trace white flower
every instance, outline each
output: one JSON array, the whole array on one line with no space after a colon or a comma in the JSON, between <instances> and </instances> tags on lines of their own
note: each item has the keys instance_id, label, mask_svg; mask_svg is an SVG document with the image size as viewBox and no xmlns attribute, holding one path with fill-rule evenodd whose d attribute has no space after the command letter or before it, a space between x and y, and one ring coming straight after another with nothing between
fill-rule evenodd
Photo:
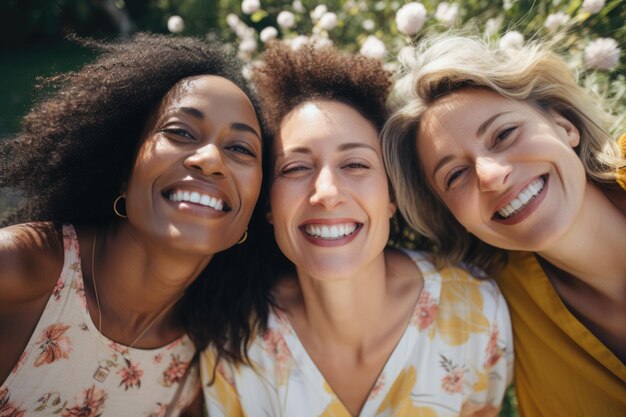
<instances>
[{"instance_id":1,"label":"white flower","mask_svg":"<svg viewBox=\"0 0 626 417\"><path fill-rule=\"evenodd\" d=\"M503 0L503 9L506 11L510 10L513 6L516 0Z\"/></svg>"},{"instance_id":2,"label":"white flower","mask_svg":"<svg viewBox=\"0 0 626 417\"><path fill-rule=\"evenodd\" d=\"M605 5L605 0L584 0L582 5L582 9L587 12L593 14L598 13Z\"/></svg>"},{"instance_id":3,"label":"white flower","mask_svg":"<svg viewBox=\"0 0 626 417\"><path fill-rule=\"evenodd\" d=\"M321 28L327 31L331 31L333 29L337 26L337 17L336 13L328 12L323 15L322 16L319 21L319 24Z\"/></svg>"},{"instance_id":4,"label":"white flower","mask_svg":"<svg viewBox=\"0 0 626 417\"><path fill-rule=\"evenodd\" d=\"M609 38L598 38L588 44L584 51L584 58L587 66L594 69L602 69L606 70L615 68L619 61L620 50L615 39Z\"/></svg>"},{"instance_id":5,"label":"white flower","mask_svg":"<svg viewBox=\"0 0 626 417\"><path fill-rule=\"evenodd\" d=\"M173 33L179 33L183 31L184 29L184 23L183 18L177 15L173 15L168 19L167 26L169 31Z\"/></svg>"},{"instance_id":6,"label":"white flower","mask_svg":"<svg viewBox=\"0 0 626 417\"><path fill-rule=\"evenodd\" d=\"M389 72L393 73L399 68L399 64L396 62L388 62L383 65L383 69Z\"/></svg>"},{"instance_id":7,"label":"white flower","mask_svg":"<svg viewBox=\"0 0 626 417\"><path fill-rule=\"evenodd\" d=\"M247 64L243 66L242 71L242 75L246 80L250 81L252 77L253 70L253 66L251 64Z\"/></svg>"},{"instance_id":8,"label":"white flower","mask_svg":"<svg viewBox=\"0 0 626 417\"><path fill-rule=\"evenodd\" d=\"M553 0L552 3L553 6L557 6L561 4L562 0Z\"/></svg>"},{"instance_id":9,"label":"white flower","mask_svg":"<svg viewBox=\"0 0 626 417\"><path fill-rule=\"evenodd\" d=\"M487 20L485 27L485 33L488 37L489 36L496 34L499 29L501 25L503 20L503 16L501 15L496 18L491 18Z\"/></svg>"},{"instance_id":10,"label":"white flower","mask_svg":"<svg viewBox=\"0 0 626 417\"><path fill-rule=\"evenodd\" d=\"M226 16L226 22L229 27L233 30L235 30L237 27L240 21L238 16L232 13L231 13Z\"/></svg>"},{"instance_id":11,"label":"white flower","mask_svg":"<svg viewBox=\"0 0 626 417\"><path fill-rule=\"evenodd\" d=\"M305 9L301 1L300 0L296 0L292 3L292 7L295 12L299 13L303 13L305 10Z\"/></svg>"},{"instance_id":12,"label":"white flower","mask_svg":"<svg viewBox=\"0 0 626 417\"><path fill-rule=\"evenodd\" d=\"M361 54L367 57L381 59L385 57L387 53L387 51L384 43L378 38L376 36L370 35L366 39L360 49Z\"/></svg>"},{"instance_id":13,"label":"white flower","mask_svg":"<svg viewBox=\"0 0 626 417\"><path fill-rule=\"evenodd\" d=\"M447 2L443 2L438 5L435 15L435 18L442 23L447 26L452 26L457 18L458 14L459 5L455 3L449 5Z\"/></svg>"},{"instance_id":14,"label":"white flower","mask_svg":"<svg viewBox=\"0 0 626 417\"><path fill-rule=\"evenodd\" d=\"M257 49L257 43L254 37L249 37L242 40L239 45L239 49L242 53L246 54L250 54L256 51Z\"/></svg>"},{"instance_id":15,"label":"white flower","mask_svg":"<svg viewBox=\"0 0 626 417\"><path fill-rule=\"evenodd\" d=\"M420 3L413 2L406 4L399 9L396 14L396 24L399 31L409 36L413 36L421 30L426 20L426 8Z\"/></svg>"},{"instance_id":16,"label":"white flower","mask_svg":"<svg viewBox=\"0 0 626 417\"><path fill-rule=\"evenodd\" d=\"M310 14L314 22L317 22L328 10L326 5L322 4L321 4L317 6L316 7Z\"/></svg>"},{"instance_id":17,"label":"white flower","mask_svg":"<svg viewBox=\"0 0 626 417\"><path fill-rule=\"evenodd\" d=\"M397 61L401 63L406 66L411 66L415 64L415 60L416 52L415 48L411 46L403 46L398 52L397 57Z\"/></svg>"},{"instance_id":18,"label":"white flower","mask_svg":"<svg viewBox=\"0 0 626 417\"><path fill-rule=\"evenodd\" d=\"M296 24L295 16L292 12L288 11L282 11L278 14L277 18L277 22L280 27L288 29L289 28L293 28Z\"/></svg>"},{"instance_id":19,"label":"white flower","mask_svg":"<svg viewBox=\"0 0 626 417\"><path fill-rule=\"evenodd\" d=\"M260 0L243 0L241 6L242 12L245 14L249 15L259 10L260 8Z\"/></svg>"},{"instance_id":20,"label":"white flower","mask_svg":"<svg viewBox=\"0 0 626 417\"><path fill-rule=\"evenodd\" d=\"M524 44L524 36L520 33L516 31L511 31L504 34L501 38L498 43L499 48L506 51L513 51L518 50L522 48Z\"/></svg>"},{"instance_id":21,"label":"white flower","mask_svg":"<svg viewBox=\"0 0 626 417\"><path fill-rule=\"evenodd\" d=\"M546 19L544 25L548 30L553 31L567 23L569 19L568 15L560 11L553 14L549 14Z\"/></svg>"},{"instance_id":22,"label":"white flower","mask_svg":"<svg viewBox=\"0 0 626 417\"><path fill-rule=\"evenodd\" d=\"M363 21L362 24L363 29L367 31L371 31L375 29L375 23L374 21L370 19L367 19Z\"/></svg>"},{"instance_id":23,"label":"white flower","mask_svg":"<svg viewBox=\"0 0 626 417\"><path fill-rule=\"evenodd\" d=\"M327 38L321 37L316 37L312 39L314 47L319 48L327 47L333 45L333 41Z\"/></svg>"},{"instance_id":24,"label":"white flower","mask_svg":"<svg viewBox=\"0 0 626 417\"><path fill-rule=\"evenodd\" d=\"M266 43L271 40L276 38L278 35L278 31L275 27L271 26L269 26L265 28L260 32L260 38L262 42Z\"/></svg>"},{"instance_id":25,"label":"white flower","mask_svg":"<svg viewBox=\"0 0 626 417\"><path fill-rule=\"evenodd\" d=\"M240 21L235 30L236 35L240 39L254 38L255 36L255 30L252 28L248 26L243 22Z\"/></svg>"},{"instance_id":26,"label":"white flower","mask_svg":"<svg viewBox=\"0 0 626 417\"><path fill-rule=\"evenodd\" d=\"M307 36L303 35L299 35L289 41L290 46L293 50L297 50L301 48L301 47L309 42L309 38Z\"/></svg>"}]
</instances>

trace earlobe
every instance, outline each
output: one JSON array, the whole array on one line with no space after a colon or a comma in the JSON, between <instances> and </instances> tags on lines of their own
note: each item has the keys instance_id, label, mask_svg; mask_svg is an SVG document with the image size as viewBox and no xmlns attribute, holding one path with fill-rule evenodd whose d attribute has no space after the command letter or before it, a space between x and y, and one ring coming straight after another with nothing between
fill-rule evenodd
<instances>
[{"instance_id":1,"label":"earlobe","mask_svg":"<svg viewBox=\"0 0 626 417\"><path fill-rule=\"evenodd\" d=\"M556 124L562 131L568 144L573 148L577 147L580 143L580 133L577 127L567 118L557 111L551 109L549 112Z\"/></svg>"},{"instance_id":2,"label":"earlobe","mask_svg":"<svg viewBox=\"0 0 626 417\"><path fill-rule=\"evenodd\" d=\"M269 223L273 225L273 221L272 212L268 210L266 213L266 218L268 222Z\"/></svg>"},{"instance_id":3,"label":"earlobe","mask_svg":"<svg viewBox=\"0 0 626 417\"><path fill-rule=\"evenodd\" d=\"M392 218L395 214L397 210L397 206L395 202L390 202L389 205L389 218Z\"/></svg>"}]
</instances>

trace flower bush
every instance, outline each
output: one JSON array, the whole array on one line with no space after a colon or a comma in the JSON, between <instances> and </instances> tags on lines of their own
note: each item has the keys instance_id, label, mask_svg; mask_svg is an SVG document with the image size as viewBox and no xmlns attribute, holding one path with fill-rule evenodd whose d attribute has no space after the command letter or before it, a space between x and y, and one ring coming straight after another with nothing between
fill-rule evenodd
<instances>
[{"instance_id":1,"label":"flower bush","mask_svg":"<svg viewBox=\"0 0 626 417\"><path fill-rule=\"evenodd\" d=\"M424 35L441 32L454 28L463 28L490 38L502 48L512 53L530 39L547 40L567 61L583 85L616 116L611 132L616 135L624 131L626 107L626 81L624 77L625 64L620 47L626 39L626 9L622 6L622 0L503 0L496 2L485 0L414 1L318 0L221 0L221 29L224 38L232 42L243 59L249 63L246 73L262 51L265 43L277 38L282 39L296 48L306 42L313 41L320 45L332 43L341 48L384 60L389 69L395 68L396 58L402 48L417 43Z\"/></svg>"}]
</instances>

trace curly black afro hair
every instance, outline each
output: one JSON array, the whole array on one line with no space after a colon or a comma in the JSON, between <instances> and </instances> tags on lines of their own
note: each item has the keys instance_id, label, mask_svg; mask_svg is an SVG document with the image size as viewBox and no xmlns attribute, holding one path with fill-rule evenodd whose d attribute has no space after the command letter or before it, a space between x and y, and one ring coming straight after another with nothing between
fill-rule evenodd
<instances>
[{"instance_id":1,"label":"curly black afro hair","mask_svg":"<svg viewBox=\"0 0 626 417\"><path fill-rule=\"evenodd\" d=\"M0 141L0 187L16 188L23 194L25 203L11 214L5 224L29 221L48 221L57 225L64 223L106 225L117 220L112 209L113 201L120 193L128 177L149 116L169 90L181 79L205 74L222 76L239 86L251 99L256 108L256 100L242 77L240 64L229 50L214 35L204 39L148 34L138 34L129 40L110 43L84 40L80 42L101 52L97 59L80 70L51 77L43 82L43 95L24 119L21 131L14 137ZM256 206L249 227L249 237L246 243L215 255L209 265L189 288L179 306L180 320L199 350L212 343L223 357L236 360L246 359L245 348L253 332L253 323L264 323L272 301L269 292L272 276L267 272L268 264L260 238L271 233L261 206Z\"/></svg>"}]
</instances>

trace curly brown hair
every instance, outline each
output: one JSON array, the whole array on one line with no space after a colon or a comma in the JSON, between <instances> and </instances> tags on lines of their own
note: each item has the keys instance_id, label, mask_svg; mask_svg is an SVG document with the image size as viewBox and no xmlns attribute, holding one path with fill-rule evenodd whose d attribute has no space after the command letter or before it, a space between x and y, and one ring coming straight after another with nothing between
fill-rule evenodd
<instances>
[{"instance_id":1,"label":"curly brown hair","mask_svg":"<svg viewBox=\"0 0 626 417\"><path fill-rule=\"evenodd\" d=\"M47 90L23 120L22 129L15 137L0 141L0 187L17 188L24 196L25 204L14 211L3 225L29 221L49 221L57 225L64 223L104 225L116 221L111 205L128 177L149 115L169 90L181 79L204 74L221 76L231 81L245 92L257 108L256 101L241 74L240 64L222 42L212 35L205 39L139 33L130 40L110 43L80 40L84 45L102 52L97 59L80 70L51 77L42 84ZM271 275L264 254L265 246L260 243L261 236L270 232L261 206L257 205L249 225L249 239L244 243L214 256L209 265L192 284L179 305L180 321L199 349L213 344L220 354L237 361L245 358L245 347L253 332L250 317L256 318L258 323L264 323L270 304Z\"/></svg>"},{"instance_id":2,"label":"curly brown hair","mask_svg":"<svg viewBox=\"0 0 626 417\"><path fill-rule=\"evenodd\" d=\"M391 74L383 69L382 63L378 60L359 55L344 53L333 47L327 46L319 46L309 43L296 50L282 42L274 42L269 45L264 54L264 63L253 71L253 79L260 97L262 112L270 134L275 135L285 115L304 102L316 99L328 99L343 102L354 108L380 131L387 117L386 101L392 85Z\"/></svg>"}]
</instances>

